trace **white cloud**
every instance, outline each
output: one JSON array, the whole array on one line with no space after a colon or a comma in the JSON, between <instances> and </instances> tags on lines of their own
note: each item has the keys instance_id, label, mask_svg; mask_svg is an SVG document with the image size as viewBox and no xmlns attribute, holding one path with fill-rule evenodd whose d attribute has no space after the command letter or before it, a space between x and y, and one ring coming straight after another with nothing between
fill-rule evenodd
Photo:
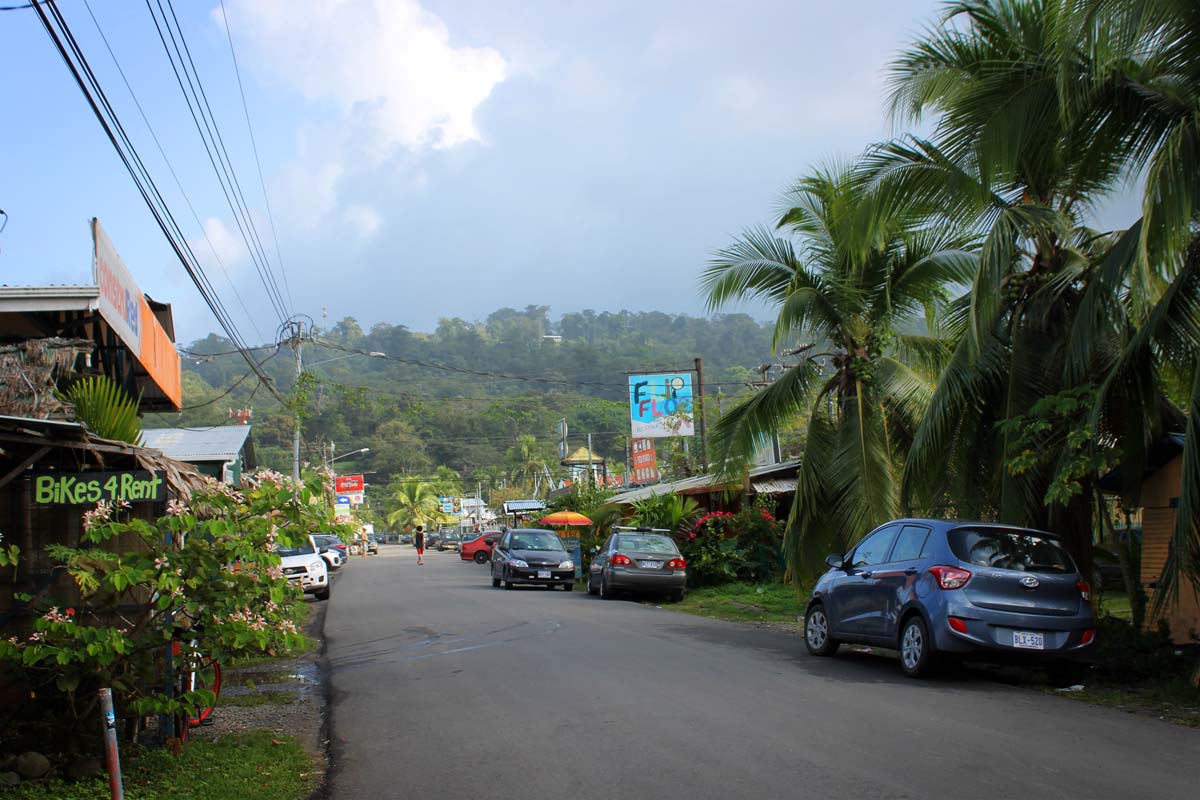
<instances>
[{"instance_id":1,"label":"white cloud","mask_svg":"<svg viewBox=\"0 0 1200 800\"><path fill-rule=\"evenodd\" d=\"M344 116L358 120L372 140L374 156L382 161L397 145L411 150L448 147L482 138L473 119L476 110L510 71L504 56L491 47L453 46L445 23L413 0L237 0L230 11L231 26L250 43L250 60L261 73L315 101L335 101Z\"/></svg>"},{"instance_id":2,"label":"white cloud","mask_svg":"<svg viewBox=\"0 0 1200 800\"><path fill-rule=\"evenodd\" d=\"M232 271L246 261L247 253L245 244L239 232L226 225L220 218L212 217L204 221L203 228L207 242L192 242L192 248L203 262L214 253L225 268Z\"/></svg>"},{"instance_id":3,"label":"white cloud","mask_svg":"<svg viewBox=\"0 0 1200 800\"><path fill-rule=\"evenodd\" d=\"M379 228L382 222L381 216L373 207L361 204L352 204L345 209L342 214L344 222L352 228L359 236L364 238L372 236Z\"/></svg>"}]
</instances>

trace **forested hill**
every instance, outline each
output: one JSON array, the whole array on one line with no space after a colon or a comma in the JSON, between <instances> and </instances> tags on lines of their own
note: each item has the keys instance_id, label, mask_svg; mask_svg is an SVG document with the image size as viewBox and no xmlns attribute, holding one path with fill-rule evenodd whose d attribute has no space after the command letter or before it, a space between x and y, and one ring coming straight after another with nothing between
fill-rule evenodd
<instances>
[{"instance_id":1,"label":"forested hill","mask_svg":"<svg viewBox=\"0 0 1200 800\"><path fill-rule=\"evenodd\" d=\"M704 358L706 394L727 403L746 392L745 383L758 377L758 366L771 361L771 328L742 313L703 318L652 312L575 312L552 321L545 306L530 306L523 310L499 309L481 323L444 318L433 332L414 332L403 325L377 324L366 332L352 317L314 333L318 342L304 345L303 356L309 378L302 387L306 457L317 461L320 443L334 442L338 453L369 446L370 452L338 464L377 472L380 483L399 473L426 473L440 465L448 465L469 480L494 484L545 460L557 472L557 428L560 417L568 420L571 448L583 446L590 431L597 451L623 465L628 428L626 381L629 372L690 370L697 355ZM259 460L282 469L290 463L291 417L253 377L228 340L212 334L184 348L184 413L149 416L147 426L222 424L231 408L251 407ZM282 394L295 388L294 355L290 347L269 346L254 351Z\"/></svg>"}]
</instances>

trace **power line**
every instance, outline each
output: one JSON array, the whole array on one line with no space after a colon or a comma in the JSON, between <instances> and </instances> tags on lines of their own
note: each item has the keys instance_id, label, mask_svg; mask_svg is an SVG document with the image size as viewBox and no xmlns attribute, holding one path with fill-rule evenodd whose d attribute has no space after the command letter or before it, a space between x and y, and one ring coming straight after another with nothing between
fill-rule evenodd
<instances>
[{"instance_id":1,"label":"power line","mask_svg":"<svg viewBox=\"0 0 1200 800\"><path fill-rule=\"evenodd\" d=\"M225 391L211 399L197 404L180 408L178 412L191 411L211 405L228 396L251 375L256 374L256 370L252 368L244 374L236 381L228 387ZM268 361L275 357L279 352L278 345L272 353L257 363L257 367L260 368ZM255 393L261 384L255 386Z\"/></svg>"},{"instance_id":2,"label":"power line","mask_svg":"<svg viewBox=\"0 0 1200 800\"><path fill-rule=\"evenodd\" d=\"M239 187L214 118L210 119L212 113L198 75L188 69L191 58L181 30L176 33L160 0L155 0L162 15L161 24L150 0L144 0L195 126L252 262L274 310L281 321L289 316L272 278L268 277L269 264L264 265L260 252L261 246L256 251L252 231L252 221L241 200Z\"/></svg>"},{"instance_id":3,"label":"power line","mask_svg":"<svg viewBox=\"0 0 1200 800\"><path fill-rule=\"evenodd\" d=\"M260 340L264 338L258 328L254 318L234 284L230 275L210 238L161 143L109 42L88 1L83 1L93 22L137 109L192 216L209 246L214 258L225 276L235 297Z\"/></svg>"},{"instance_id":4,"label":"power line","mask_svg":"<svg viewBox=\"0 0 1200 800\"><path fill-rule=\"evenodd\" d=\"M238 347L246 346L241 335L195 256L173 215L144 164L63 16L53 0L44 0L32 6L53 44L118 155L159 227L204 301L230 340ZM283 402L282 397L246 351L243 356L273 394Z\"/></svg>"},{"instance_id":5,"label":"power line","mask_svg":"<svg viewBox=\"0 0 1200 800\"><path fill-rule=\"evenodd\" d=\"M279 270L283 278L289 306L294 314L295 309L290 290L290 284L283 261L275 224L256 143L238 63L225 6L224 0L220 0L221 11L236 77L250 139L252 150L255 160L269 225L274 243Z\"/></svg>"}]
</instances>

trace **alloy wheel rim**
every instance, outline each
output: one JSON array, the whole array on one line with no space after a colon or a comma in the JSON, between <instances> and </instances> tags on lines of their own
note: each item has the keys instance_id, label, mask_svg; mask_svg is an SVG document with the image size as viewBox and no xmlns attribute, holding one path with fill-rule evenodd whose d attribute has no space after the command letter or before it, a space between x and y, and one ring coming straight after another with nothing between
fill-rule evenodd
<instances>
[{"instance_id":1,"label":"alloy wheel rim","mask_svg":"<svg viewBox=\"0 0 1200 800\"><path fill-rule=\"evenodd\" d=\"M906 668L911 669L915 668L920 659L921 654L923 647L923 640L920 631L916 624L912 624L907 627L905 632L902 650L902 654Z\"/></svg>"},{"instance_id":2,"label":"alloy wheel rim","mask_svg":"<svg viewBox=\"0 0 1200 800\"><path fill-rule=\"evenodd\" d=\"M817 611L810 615L806 631L809 644L815 649L820 649L825 643L827 636L827 622L823 612Z\"/></svg>"}]
</instances>

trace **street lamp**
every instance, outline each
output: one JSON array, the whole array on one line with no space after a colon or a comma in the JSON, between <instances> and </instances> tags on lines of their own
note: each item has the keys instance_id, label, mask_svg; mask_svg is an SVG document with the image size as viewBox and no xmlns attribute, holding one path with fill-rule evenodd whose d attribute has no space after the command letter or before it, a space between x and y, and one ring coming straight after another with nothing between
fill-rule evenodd
<instances>
[{"instance_id":1,"label":"street lamp","mask_svg":"<svg viewBox=\"0 0 1200 800\"><path fill-rule=\"evenodd\" d=\"M331 464L335 461L347 457L371 451L369 447L363 447L363 448L345 453L341 455L331 458L329 462Z\"/></svg>"}]
</instances>

